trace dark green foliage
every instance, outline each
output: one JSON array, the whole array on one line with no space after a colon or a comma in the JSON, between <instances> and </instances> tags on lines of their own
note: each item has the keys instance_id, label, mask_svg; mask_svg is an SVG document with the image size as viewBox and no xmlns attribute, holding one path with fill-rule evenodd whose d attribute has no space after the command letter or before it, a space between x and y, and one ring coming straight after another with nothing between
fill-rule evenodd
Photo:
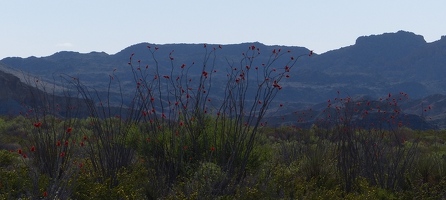
<instances>
[{"instance_id":1,"label":"dark green foliage","mask_svg":"<svg viewBox=\"0 0 446 200\"><path fill-rule=\"evenodd\" d=\"M346 192L342 173L338 170L337 151L337 144L322 134L325 130L316 128L304 131L283 127L279 129L265 129L258 139L243 179L233 193L225 193L218 195L223 198L235 198L244 199L269 197L275 199L281 198L308 199L405 199L409 198L434 199L443 198L446 185L446 163L444 147L441 131L431 131L417 132L404 129L399 130L407 137L403 146L394 146L390 141L392 132L388 131L379 132L388 139L381 140L377 132L359 132L365 137L361 140L376 142L383 155L377 158L368 154L371 163L366 166L361 164L356 165L358 173L350 192ZM75 199L88 199L92 197L99 199L121 198L126 199L159 198L173 199L178 198L215 198L217 193L213 192L228 174L218 163L217 155L211 153L201 161L185 161L180 165L181 169L176 179L169 184L163 176L156 171L161 169L149 167L167 162L155 159L144 152L153 152L155 141L160 145L169 143L170 139L162 140L154 138L148 141L137 130L126 141L137 153L134 161L126 168L120 169L116 176L115 183L110 179L95 171L88 154L75 155L77 175L66 176L70 183L70 196ZM42 173L38 179L29 171L33 169L30 161L16 151L12 152L2 150L0 158L0 193L2 198L26 197L32 194L42 196L52 183L51 179ZM405 157L409 156L417 140L419 144L411 167L406 167L402 173L404 180L391 179L393 171L389 171L397 162L391 159L398 158L398 152L404 152ZM189 149L177 146L175 157L182 155L187 159ZM79 126L75 129L88 129L89 119L79 120ZM286 132L294 137L285 140L274 136ZM75 152L83 152L89 145L87 141L85 146L77 145ZM19 119L5 119L4 124L15 122ZM368 162L364 155L358 163ZM382 159L382 162L374 164L374 159ZM33 158L33 153L24 149L29 156ZM37 190L28 190L36 184ZM363 143L360 147L362 153L365 147ZM387 185L395 180L394 185ZM214 153L218 152L217 147ZM134 145L135 140L138 144Z\"/></svg>"}]
</instances>

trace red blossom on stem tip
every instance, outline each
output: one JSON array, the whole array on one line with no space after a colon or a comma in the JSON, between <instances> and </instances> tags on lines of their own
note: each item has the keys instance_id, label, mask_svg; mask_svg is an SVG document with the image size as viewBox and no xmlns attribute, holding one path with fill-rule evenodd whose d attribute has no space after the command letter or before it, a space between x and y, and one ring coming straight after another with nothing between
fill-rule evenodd
<instances>
[{"instance_id":1,"label":"red blossom on stem tip","mask_svg":"<svg viewBox=\"0 0 446 200\"><path fill-rule=\"evenodd\" d=\"M27 158L27 155L25 154L21 155L24 157L22 158Z\"/></svg>"},{"instance_id":2,"label":"red blossom on stem tip","mask_svg":"<svg viewBox=\"0 0 446 200\"><path fill-rule=\"evenodd\" d=\"M215 151L215 147L213 145L210 149L211 151Z\"/></svg>"},{"instance_id":3,"label":"red blossom on stem tip","mask_svg":"<svg viewBox=\"0 0 446 200\"><path fill-rule=\"evenodd\" d=\"M35 125L33 126L37 128L41 127L42 123L41 122L37 122L32 125Z\"/></svg>"},{"instance_id":4,"label":"red blossom on stem tip","mask_svg":"<svg viewBox=\"0 0 446 200\"><path fill-rule=\"evenodd\" d=\"M67 139L64 144L66 146L68 146L69 145L69 141Z\"/></svg>"},{"instance_id":5,"label":"red blossom on stem tip","mask_svg":"<svg viewBox=\"0 0 446 200\"><path fill-rule=\"evenodd\" d=\"M72 127L68 127L66 130L66 133L71 133L72 131Z\"/></svg>"},{"instance_id":6,"label":"red blossom on stem tip","mask_svg":"<svg viewBox=\"0 0 446 200\"><path fill-rule=\"evenodd\" d=\"M30 149L31 152L35 152L36 148L35 150L35 146L32 146Z\"/></svg>"},{"instance_id":7,"label":"red blossom on stem tip","mask_svg":"<svg viewBox=\"0 0 446 200\"><path fill-rule=\"evenodd\" d=\"M20 149L18 149L18 153L21 154L22 154L22 150Z\"/></svg>"},{"instance_id":8,"label":"red blossom on stem tip","mask_svg":"<svg viewBox=\"0 0 446 200\"><path fill-rule=\"evenodd\" d=\"M60 157L64 157L65 156L65 152L61 152L60 155Z\"/></svg>"},{"instance_id":9,"label":"red blossom on stem tip","mask_svg":"<svg viewBox=\"0 0 446 200\"><path fill-rule=\"evenodd\" d=\"M56 146L61 146L61 142L59 141L57 141Z\"/></svg>"},{"instance_id":10,"label":"red blossom on stem tip","mask_svg":"<svg viewBox=\"0 0 446 200\"><path fill-rule=\"evenodd\" d=\"M280 90L283 88L278 84L277 80L275 80L273 84L274 89L275 88L278 88Z\"/></svg>"},{"instance_id":11,"label":"red blossom on stem tip","mask_svg":"<svg viewBox=\"0 0 446 200\"><path fill-rule=\"evenodd\" d=\"M87 140L87 136L84 136L83 139L84 141Z\"/></svg>"},{"instance_id":12,"label":"red blossom on stem tip","mask_svg":"<svg viewBox=\"0 0 446 200\"><path fill-rule=\"evenodd\" d=\"M48 192L46 191L44 191L42 196L45 197L49 196L48 195Z\"/></svg>"}]
</instances>

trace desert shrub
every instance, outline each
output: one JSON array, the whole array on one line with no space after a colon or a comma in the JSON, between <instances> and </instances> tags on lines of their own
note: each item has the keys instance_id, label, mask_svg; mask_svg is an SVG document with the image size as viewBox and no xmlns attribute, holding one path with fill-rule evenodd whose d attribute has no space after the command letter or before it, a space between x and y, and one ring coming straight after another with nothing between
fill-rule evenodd
<instances>
[{"instance_id":1,"label":"desert shrub","mask_svg":"<svg viewBox=\"0 0 446 200\"><path fill-rule=\"evenodd\" d=\"M9 199L28 198L33 196L33 191L29 189L32 188L32 181L30 180L28 168L24 165L22 161L24 158L16 152L11 152L4 150L0 150L0 199Z\"/></svg>"},{"instance_id":2,"label":"desert shrub","mask_svg":"<svg viewBox=\"0 0 446 200\"><path fill-rule=\"evenodd\" d=\"M86 162L83 166L74 186L73 193L71 198L76 199L136 199L150 199L154 198L153 194L151 190L157 190L157 188L150 188L150 183L151 181L149 173L141 164L136 164L129 167L120 169L116 176L116 180L113 180L109 177L105 178L99 173L95 173L95 171L88 168L92 167L92 162Z\"/></svg>"},{"instance_id":3,"label":"desert shrub","mask_svg":"<svg viewBox=\"0 0 446 200\"><path fill-rule=\"evenodd\" d=\"M23 116L20 115L13 118L4 118L0 119L3 120L2 124L0 128L0 149L15 150L16 150L21 147L15 147L14 149L14 144L18 144L23 142L27 137L27 130L26 128L27 122Z\"/></svg>"},{"instance_id":4,"label":"desert shrub","mask_svg":"<svg viewBox=\"0 0 446 200\"><path fill-rule=\"evenodd\" d=\"M180 197L188 199L195 199L199 198L208 199L212 199L217 198L215 190L219 182L226 176L219 166L214 163L210 162L201 163L198 168L187 177L182 178L182 181L174 187L171 193L169 198L178 198Z\"/></svg>"},{"instance_id":5,"label":"desert shrub","mask_svg":"<svg viewBox=\"0 0 446 200\"><path fill-rule=\"evenodd\" d=\"M332 133L330 139L334 143L337 157L337 168L346 192L354 192L360 178L366 178L372 186L379 185L380 188L395 191L408 189L410 184L406 178L413 166L414 160L419 152L418 147L418 138L410 138L413 134L412 132L403 127L404 122L400 120L401 109L396 105L402 100L406 98L404 94L400 93L401 98L392 98L390 93L387 98L378 101L354 100L350 97L342 98L337 97L334 101L329 100L327 107L324 111L326 119L321 121L320 126ZM324 129L318 129L319 132Z\"/></svg>"}]
</instances>

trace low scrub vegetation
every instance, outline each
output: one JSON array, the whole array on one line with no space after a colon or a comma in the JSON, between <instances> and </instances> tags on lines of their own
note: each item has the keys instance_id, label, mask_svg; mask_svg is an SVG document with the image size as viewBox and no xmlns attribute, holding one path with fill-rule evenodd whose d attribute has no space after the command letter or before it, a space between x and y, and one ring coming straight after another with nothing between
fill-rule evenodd
<instances>
[{"instance_id":1,"label":"low scrub vegetation","mask_svg":"<svg viewBox=\"0 0 446 200\"><path fill-rule=\"evenodd\" d=\"M446 152L444 131L418 131L405 128L404 119L397 108L398 101L404 99L404 93L381 100L386 107L380 107L377 102L360 102L338 97L329 102L323 116L308 129L291 126L270 127L265 116L284 105L273 106L273 98L282 90L281 81L286 79L299 57L313 54L297 55L277 49L272 52L269 61L257 62L256 57L261 51L254 46L249 46L238 64L228 61L228 71L218 72L212 67L219 47L212 48L205 45L203 63L199 66L175 63L174 53L169 54L171 74L159 74L156 56L157 47L148 47L149 56L153 58L155 66L145 66L131 54L127 70L133 71L135 91L129 103L124 103L127 97L121 96L118 101L82 84L79 78L63 75L63 79L68 86L64 96L81 98L85 102L74 101L60 105L51 100L54 94L35 95L36 102L30 105L27 112L17 117L2 117L0 121L0 199L7 199L206 199L426 199L440 199L446 197ZM227 73L226 85L215 87L211 79L214 73ZM118 77L111 73L108 94L113 90L119 90L121 83ZM190 67L201 67L201 74L193 76L187 72ZM288 66L273 66L278 59L288 59ZM76 113L87 109L89 118L78 118ZM222 99L215 99L212 93L215 89L224 94ZM36 87L44 88L36 80Z\"/></svg>"}]
</instances>

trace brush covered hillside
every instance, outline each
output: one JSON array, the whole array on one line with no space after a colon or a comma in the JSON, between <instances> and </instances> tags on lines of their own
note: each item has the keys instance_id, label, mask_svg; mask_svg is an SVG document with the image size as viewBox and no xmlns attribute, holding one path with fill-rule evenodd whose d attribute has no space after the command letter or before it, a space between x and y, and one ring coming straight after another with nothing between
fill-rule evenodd
<instances>
[{"instance_id":1,"label":"brush covered hillside","mask_svg":"<svg viewBox=\"0 0 446 200\"><path fill-rule=\"evenodd\" d=\"M60 52L47 57L5 58L0 61L0 199L274 199L446 199L446 94L444 90L445 38L428 44L421 36L401 31L396 33L360 37L354 45L318 55L304 47L267 46L260 43L249 43L232 45L186 44L157 45L145 43L133 45L113 55L97 52L88 53Z\"/></svg>"},{"instance_id":2,"label":"brush covered hillside","mask_svg":"<svg viewBox=\"0 0 446 200\"><path fill-rule=\"evenodd\" d=\"M298 59L294 68L290 71L288 79L282 83L283 91L277 94L276 101L287 106L274 114L277 119L304 110L312 109L319 113L314 116L319 116L323 112L325 103L320 104L341 95L354 98L359 101L369 100L376 101L389 93L394 94L406 93L410 98L399 105L405 114L416 116L433 123L431 127L445 127L442 123L445 111L441 103L445 99L446 81L443 77L446 72L446 36L435 42L427 43L422 36L410 32L400 31L395 33L385 33L380 35L362 36L357 39L355 44L318 55L308 56L309 49L303 47L269 46L259 43L250 43L227 45L208 45L208 48L203 48L203 44L171 44L159 45L144 43L132 45L115 54L109 54L102 52L81 53L73 52L59 52L47 57L30 57L26 58L10 57L1 60L2 68L12 73L25 72L48 82L58 84L56 80L61 74L79 78L87 86L93 88L101 95L106 95L109 80L111 76L119 78L122 88L111 90L111 94L118 95L122 92L126 96L130 96L135 87L132 73L128 66L130 55L139 68L155 69L154 65L158 65L159 74L174 76L179 75L171 69L179 68L183 64L187 66L189 78L200 77L203 63L207 62L208 68L218 72L213 74L213 99L218 99L222 97L228 71L233 68L244 67L240 61L249 47L254 46L260 50L253 66L260 66L269 60L273 51L291 52ZM287 65L287 61L276 61L274 67L281 70ZM436 103L435 111L423 112L423 108ZM204 58L212 49L216 49L215 57ZM316 117L308 119L307 124L316 121ZM290 123L277 120L277 124ZM149 51L156 49L153 55ZM120 102L118 97L114 102Z\"/></svg>"}]
</instances>

